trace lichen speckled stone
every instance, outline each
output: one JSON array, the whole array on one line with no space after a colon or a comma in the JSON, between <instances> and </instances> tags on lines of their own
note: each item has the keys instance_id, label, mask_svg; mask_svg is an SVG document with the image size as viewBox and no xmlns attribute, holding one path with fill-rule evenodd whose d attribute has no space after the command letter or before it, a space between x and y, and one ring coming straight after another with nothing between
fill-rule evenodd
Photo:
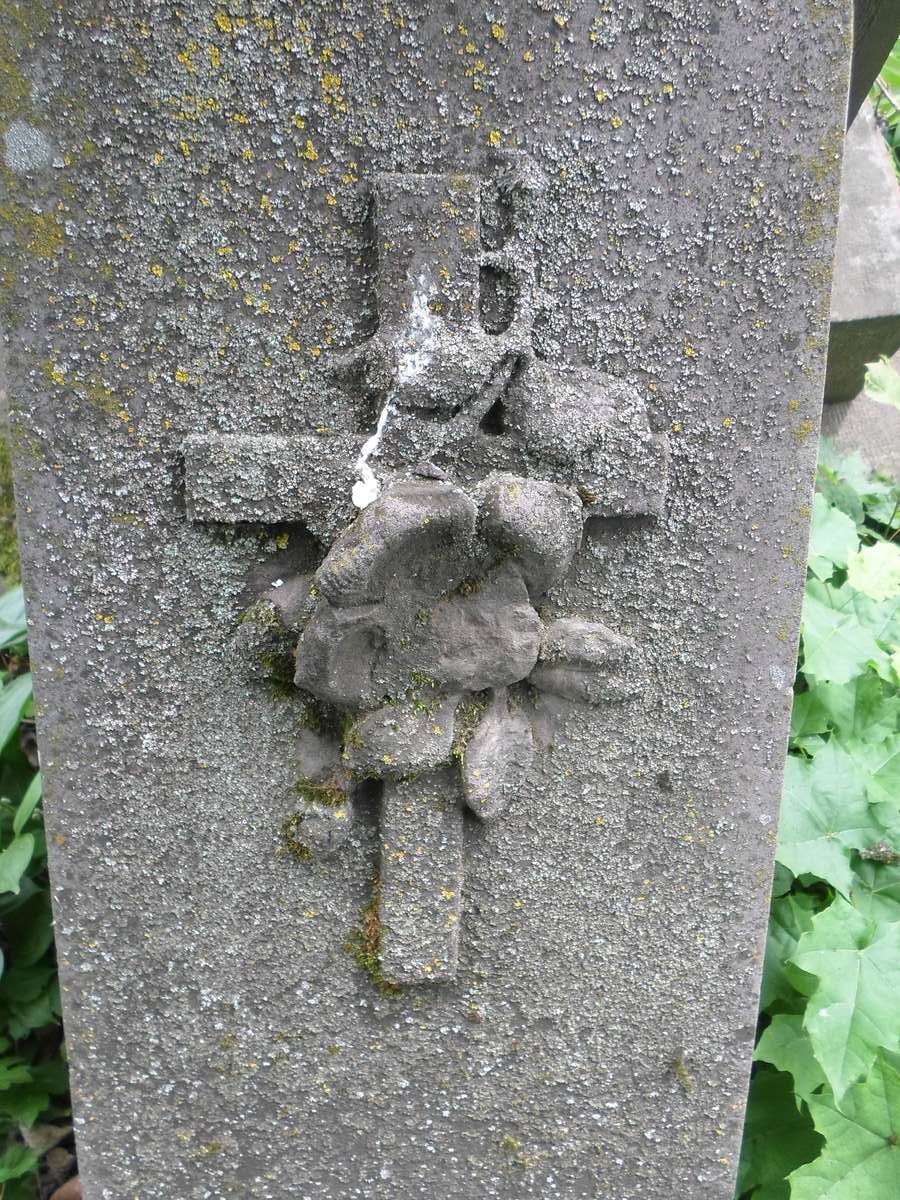
<instances>
[{"instance_id":1,"label":"lichen speckled stone","mask_svg":"<svg viewBox=\"0 0 900 1200\"><path fill-rule=\"evenodd\" d=\"M61 973L82 1178L87 1200L244 1200L469 1200L731 1200L742 1121L793 671L824 360L849 54L849 0L498 0L497 4L159 0L37 0L4 8L2 306ZM400 779L327 791L343 761L295 685L292 642L323 601L313 576L353 515L358 460L390 398L396 401L370 469L460 487L475 503L490 472L557 485L582 499L583 543L565 572L533 606L554 691L519 680L515 711L497 690L461 758ZM370 936L379 862L392 932L381 966L404 978L416 938L440 960L441 982L379 987ZM321 787L320 855L282 853ZM489 749L495 720L516 723L511 776ZM426 371L408 344L408 313L424 337L443 330ZM609 691L569 678L574 666L622 672ZM481 763L499 771L497 805L479 787Z\"/></svg>"}]
</instances>

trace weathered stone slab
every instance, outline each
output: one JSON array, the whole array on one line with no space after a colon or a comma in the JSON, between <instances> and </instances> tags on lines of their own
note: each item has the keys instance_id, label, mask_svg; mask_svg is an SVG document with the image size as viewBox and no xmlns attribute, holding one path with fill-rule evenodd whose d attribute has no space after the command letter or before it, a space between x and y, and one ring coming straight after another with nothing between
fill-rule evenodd
<instances>
[{"instance_id":1,"label":"weathered stone slab","mask_svg":"<svg viewBox=\"0 0 900 1200\"><path fill-rule=\"evenodd\" d=\"M35 5L17 38L22 70L5 94L9 372L60 953L82 1172L87 1200L411 1196L649 1200L676 1195L731 1200L742 1120L790 697L821 392L848 63L846 2L649 0L640 5L420 5L143 4L70 2L63 12Z\"/></svg>"},{"instance_id":2,"label":"weathered stone slab","mask_svg":"<svg viewBox=\"0 0 900 1200\"><path fill-rule=\"evenodd\" d=\"M883 355L890 357L900 346L900 189L890 153L877 126L871 104L865 104L850 129L845 143L825 391L825 399L832 402L851 400L862 391L866 364Z\"/></svg>"},{"instance_id":3,"label":"weathered stone slab","mask_svg":"<svg viewBox=\"0 0 900 1200\"><path fill-rule=\"evenodd\" d=\"M889 405L873 400L864 393L851 401L830 403L823 410L822 435L832 438L839 447L848 452L857 451L870 466L896 478L900 478L900 411ZM900 353L893 358L894 369L900 370Z\"/></svg>"}]
</instances>

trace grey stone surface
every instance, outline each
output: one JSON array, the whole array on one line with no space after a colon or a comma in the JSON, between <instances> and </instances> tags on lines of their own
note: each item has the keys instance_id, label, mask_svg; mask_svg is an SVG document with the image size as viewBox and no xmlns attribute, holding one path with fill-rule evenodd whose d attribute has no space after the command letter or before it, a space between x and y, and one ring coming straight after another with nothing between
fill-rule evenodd
<instances>
[{"instance_id":1,"label":"grey stone surface","mask_svg":"<svg viewBox=\"0 0 900 1200\"><path fill-rule=\"evenodd\" d=\"M825 400L834 402L850 400L862 391L866 364L884 355L891 356L900 346L900 187L885 140L876 124L872 105L866 102L852 126L845 143L825 391Z\"/></svg>"},{"instance_id":2,"label":"grey stone surface","mask_svg":"<svg viewBox=\"0 0 900 1200\"><path fill-rule=\"evenodd\" d=\"M858 451L866 463L894 478L900 478L900 410L872 399L864 393L851 401L828 404L824 408L822 422L822 435L832 438L839 447L849 452ZM894 356L894 367L900 371L900 354Z\"/></svg>"},{"instance_id":3,"label":"grey stone surface","mask_svg":"<svg viewBox=\"0 0 900 1200\"><path fill-rule=\"evenodd\" d=\"M34 5L15 40L23 60L3 118L43 129L64 163L11 176L4 268L17 465L59 945L86 1200L165 1194L184 1200L446 1196L583 1200L731 1199L740 1136L790 696L821 388L848 64L846 2L647 0L640 6L448 5L163 5L73 0L63 12ZM346 780L342 726L295 687L292 652L324 602L367 643L376 609L390 601L393 630L415 578L398 580L375 605L338 608L313 583L347 519L361 458L383 490L418 479L461 490L475 506L492 471L576 492L585 522L582 548L542 598L530 596L514 556L477 568L475 582L507 565L505 605L519 579L523 620L594 623L629 641L628 696L591 705L518 682L460 714L459 759L407 779ZM496 812L467 775L505 702L509 721L533 731ZM385 991L368 975L381 865L384 969L399 979L418 946L447 978ZM430 345L427 311L446 334L430 364L410 380L403 368ZM468 239L436 195L451 185L479 229ZM338 692L350 721L366 711L348 666ZM314 814L319 825L306 859L289 852ZM413 261L427 282L401 296ZM423 648L413 612L407 661ZM423 681L411 704L444 694ZM390 399L380 443L363 457Z\"/></svg>"}]
</instances>

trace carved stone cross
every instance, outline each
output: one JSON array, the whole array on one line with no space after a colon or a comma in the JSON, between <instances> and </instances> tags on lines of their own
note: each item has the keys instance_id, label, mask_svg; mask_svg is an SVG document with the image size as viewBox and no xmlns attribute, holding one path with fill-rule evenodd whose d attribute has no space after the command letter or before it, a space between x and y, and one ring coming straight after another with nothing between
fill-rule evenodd
<instances>
[{"instance_id":1,"label":"carved stone cross","mask_svg":"<svg viewBox=\"0 0 900 1200\"><path fill-rule=\"evenodd\" d=\"M543 621L537 605L572 566L587 516L659 515L665 497L665 440L651 430L642 401L624 382L590 372L554 369L534 354L532 324L544 300L535 278L544 181L525 155L496 154L484 175L376 175L373 192L379 326L373 337L335 360L329 369L371 424L370 434L193 435L184 444L188 519L215 522L301 522L329 548L314 576L292 581L290 605L275 605L296 642L296 685L344 719L341 740L319 738L311 756L300 833L311 852L332 852L348 830L349 794L354 779L382 779L380 907L382 974L394 984L453 979L457 970L463 875L462 846L465 807L482 821L496 819L511 802L533 752L528 708L533 687L576 702L605 703L629 694L622 672L631 644L598 623L572 618Z\"/></svg>"}]
</instances>

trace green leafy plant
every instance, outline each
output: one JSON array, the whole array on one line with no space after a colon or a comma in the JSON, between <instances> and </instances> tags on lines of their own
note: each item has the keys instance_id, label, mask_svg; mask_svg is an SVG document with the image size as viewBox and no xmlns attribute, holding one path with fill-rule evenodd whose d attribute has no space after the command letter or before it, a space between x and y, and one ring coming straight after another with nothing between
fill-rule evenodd
<instances>
[{"instance_id":1,"label":"green leafy plant","mask_svg":"<svg viewBox=\"0 0 900 1200\"><path fill-rule=\"evenodd\" d=\"M0 1199L29 1200L38 1195L39 1153L66 1131L68 1120L68 1072L63 1048L59 997L41 805L41 778L22 746L21 729L31 720L33 699L27 654L25 614L21 586L0 597ZM66 1122L48 1137L47 1129L58 1121Z\"/></svg>"},{"instance_id":2,"label":"green leafy plant","mask_svg":"<svg viewBox=\"0 0 900 1200\"><path fill-rule=\"evenodd\" d=\"M840 456L825 442L822 449L812 516L809 564L761 1002L761 1015L737 1194L749 1200L895 1200L900 1193L900 781L900 487L869 472L857 455Z\"/></svg>"},{"instance_id":3,"label":"green leafy plant","mask_svg":"<svg viewBox=\"0 0 900 1200\"><path fill-rule=\"evenodd\" d=\"M867 364L867 369L864 384L864 390L869 397L875 400L895 407L900 408L900 374L886 357L882 356L877 362Z\"/></svg>"},{"instance_id":4,"label":"green leafy plant","mask_svg":"<svg viewBox=\"0 0 900 1200\"><path fill-rule=\"evenodd\" d=\"M900 175L900 40L894 46L871 91L870 96L894 158L895 167Z\"/></svg>"}]
</instances>

